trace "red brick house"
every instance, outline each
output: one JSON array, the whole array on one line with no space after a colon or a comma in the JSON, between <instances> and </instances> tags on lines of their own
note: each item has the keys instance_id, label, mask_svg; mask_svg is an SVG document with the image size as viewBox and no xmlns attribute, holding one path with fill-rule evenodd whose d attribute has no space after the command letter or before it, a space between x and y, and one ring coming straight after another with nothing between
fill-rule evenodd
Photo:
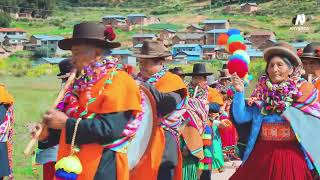
<instances>
[{"instance_id":1,"label":"red brick house","mask_svg":"<svg viewBox=\"0 0 320 180\"><path fill-rule=\"evenodd\" d=\"M258 5L255 3L244 3L240 5L241 12L247 13L251 13L255 12L259 10Z\"/></svg>"},{"instance_id":2,"label":"red brick house","mask_svg":"<svg viewBox=\"0 0 320 180\"><path fill-rule=\"evenodd\" d=\"M137 45L138 44L142 44L144 40L151 39L149 40L155 39L157 38L155 34L135 34L134 36L133 34L132 40L133 46Z\"/></svg>"},{"instance_id":3,"label":"red brick house","mask_svg":"<svg viewBox=\"0 0 320 180\"><path fill-rule=\"evenodd\" d=\"M126 24L126 17L118 15L107 15L109 16L104 16L102 19L103 24L106 25L116 26L119 25Z\"/></svg>"},{"instance_id":4,"label":"red brick house","mask_svg":"<svg viewBox=\"0 0 320 180\"><path fill-rule=\"evenodd\" d=\"M227 13L231 11L232 11L232 7L229 5L228 5L224 7L223 11Z\"/></svg>"},{"instance_id":5,"label":"red brick house","mask_svg":"<svg viewBox=\"0 0 320 180\"><path fill-rule=\"evenodd\" d=\"M186 27L187 32L200 32L200 33L204 32L204 29L198 25L194 24L192 24Z\"/></svg>"},{"instance_id":6,"label":"red brick house","mask_svg":"<svg viewBox=\"0 0 320 180\"><path fill-rule=\"evenodd\" d=\"M197 44L202 45L206 44L206 35L203 33L177 33L172 39L172 43L173 45L178 44Z\"/></svg>"},{"instance_id":7,"label":"red brick house","mask_svg":"<svg viewBox=\"0 0 320 180\"><path fill-rule=\"evenodd\" d=\"M220 34L227 33L228 31L228 29L213 29L215 30L211 30L206 32L207 40L206 44L215 45L216 45L218 37Z\"/></svg>"},{"instance_id":8,"label":"red brick house","mask_svg":"<svg viewBox=\"0 0 320 180\"><path fill-rule=\"evenodd\" d=\"M212 20L208 19L203 21L204 27L204 31L209 31L215 29L228 29L230 28L230 24L229 20Z\"/></svg>"},{"instance_id":9,"label":"red brick house","mask_svg":"<svg viewBox=\"0 0 320 180\"><path fill-rule=\"evenodd\" d=\"M257 48L263 44L265 42L270 39L273 40L277 39L276 38L276 34L275 33L271 31L267 31L261 30L262 31L257 31L251 32L247 35L246 36L248 40L252 42L252 46L256 48Z\"/></svg>"},{"instance_id":10,"label":"red brick house","mask_svg":"<svg viewBox=\"0 0 320 180\"><path fill-rule=\"evenodd\" d=\"M166 40L171 39L175 36L176 32L175 30L167 29L163 29L162 31L161 29L160 36L161 41L162 40Z\"/></svg>"},{"instance_id":11,"label":"red brick house","mask_svg":"<svg viewBox=\"0 0 320 180\"><path fill-rule=\"evenodd\" d=\"M130 14L127 16L128 24L133 25L141 25L141 24L143 25L145 21L145 20L147 17L143 14Z\"/></svg>"},{"instance_id":12,"label":"red brick house","mask_svg":"<svg viewBox=\"0 0 320 180\"><path fill-rule=\"evenodd\" d=\"M274 46L277 42L277 41L273 39L269 39L267 40L261 44L260 44L258 48L257 46L257 49L262 50L263 50L270 47Z\"/></svg>"}]
</instances>

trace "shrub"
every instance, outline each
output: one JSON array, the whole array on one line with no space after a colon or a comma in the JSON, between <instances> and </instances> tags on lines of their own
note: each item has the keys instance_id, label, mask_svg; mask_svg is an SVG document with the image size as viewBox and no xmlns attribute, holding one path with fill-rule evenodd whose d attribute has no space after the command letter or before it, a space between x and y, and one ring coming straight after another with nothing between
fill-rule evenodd
<instances>
[{"instance_id":1,"label":"shrub","mask_svg":"<svg viewBox=\"0 0 320 180\"><path fill-rule=\"evenodd\" d=\"M38 77L46 75L57 74L59 70L57 66L56 65L46 64L40 64L42 65L35 66L31 68L31 69L27 71L26 76L31 77Z\"/></svg>"},{"instance_id":2,"label":"shrub","mask_svg":"<svg viewBox=\"0 0 320 180\"><path fill-rule=\"evenodd\" d=\"M4 59L0 59L0 76L7 74L6 73L7 68L7 64L5 60Z\"/></svg>"},{"instance_id":3,"label":"shrub","mask_svg":"<svg viewBox=\"0 0 320 180\"><path fill-rule=\"evenodd\" d=\"M28 71L31 67L31 62L24 59L23 59L16 61L10 64L9 63L8 69L9 75L14 75L12 76L20 77L25 76Z\"/></svg>"},{"instance_id":4,"label":"shrub","mask_svg":"<svg viewBox=\"0 0 320 180\"><path fill-rule=\"evenodd\" d=\"M8 13L0 12L0 27L9 27L11 22L11 18L10 15L6 14Z\"/></svg>"}]
</instances>

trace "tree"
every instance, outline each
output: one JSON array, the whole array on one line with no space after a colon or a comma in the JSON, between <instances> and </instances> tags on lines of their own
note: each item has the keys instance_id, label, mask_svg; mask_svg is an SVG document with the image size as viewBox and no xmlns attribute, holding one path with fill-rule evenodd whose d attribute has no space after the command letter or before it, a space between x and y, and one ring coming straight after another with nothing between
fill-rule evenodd
<instances>
[{"instance_id":1,"label":"tree","mask_svg":"<svg viewBox=\"0 0 320 180\"><path fill-rule=\"evenodd\" d=\"M10 15L4 12L0 12L0 27L9 27L11 22L11 18Z\"/></svg>"}]
</instances>

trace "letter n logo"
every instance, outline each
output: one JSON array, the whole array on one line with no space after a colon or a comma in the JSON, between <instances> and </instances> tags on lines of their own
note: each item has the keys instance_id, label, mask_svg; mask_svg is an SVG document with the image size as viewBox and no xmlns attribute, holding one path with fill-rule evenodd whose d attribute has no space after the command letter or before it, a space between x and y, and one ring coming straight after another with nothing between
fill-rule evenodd
<instances>
[{"instance_id":1,"label":"letter n logo","mask_svg":"<svg viewBox=\"0 0 320 180\"><path fill-rule=\"evenodd\" d=\"M306 23L306 18L304 14L299 14L299 16L298 14L295 22L295 25L302 25L300 26L304 25L305 21Z\"/></svg>"}]
</instances>

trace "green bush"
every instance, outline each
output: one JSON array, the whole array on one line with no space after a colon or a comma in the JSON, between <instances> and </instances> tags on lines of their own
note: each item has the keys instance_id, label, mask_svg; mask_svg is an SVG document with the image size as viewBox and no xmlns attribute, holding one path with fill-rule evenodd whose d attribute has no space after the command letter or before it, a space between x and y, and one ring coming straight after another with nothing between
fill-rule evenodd
<instances>
[{"instance_id":1,"label":"green bush","mask_svg":"<svg viewBox=\"0 0 320 180\"><path fill-rule=\"evenodd\" d=\"M6 74L7 66L8 66L5 60L4 59L0 59L0 76L1 76Z\"/></svg>"},{"instance_id":2,"label":"green bush","mask_svg":"<svg viewBox=\"0 0 320 180\"><path fill-rule=\"evenodd\" d=\"M38 77L46 75L58 74L59 69L58 68L56 65L46 64L40 64L42 65L35 66L31 68L31 69L27 71L26 76L31 77Z\"/></svg>"},{"instance_id":3,"label":"green bush","mask_svg":"<svg viewBox=\"0 0 320 180\"><path fill-rule=\"evenodd\" d=\"M31 67L31 62L23 59L10 63L7 70L10 76L11 75L17 77L21 77L26 75L28 71Z\"/></svg>"},{"instance_id":4,"label":"green bush","mask_svg":"<svg viewBox=\"0 0 320 180\"><path fill-rule=\"evenodd\" d=\"M265 73L266 63L263 59L254 59L256 60L251 60L251 62L249 68L249 73L253 75L255 81L256 80L261 76L261 75Z\"/></svg>"},{"instance_id":5,"label":"green bush","mask_svg":"<svg viewBox=\"0 0 320 180\"><path fill-rule=\"evenodd\" d=\"M11 18L9 14L2 12L0 12L0 27L9 27L11 22Z\"/></svg>"}]
</instances>

